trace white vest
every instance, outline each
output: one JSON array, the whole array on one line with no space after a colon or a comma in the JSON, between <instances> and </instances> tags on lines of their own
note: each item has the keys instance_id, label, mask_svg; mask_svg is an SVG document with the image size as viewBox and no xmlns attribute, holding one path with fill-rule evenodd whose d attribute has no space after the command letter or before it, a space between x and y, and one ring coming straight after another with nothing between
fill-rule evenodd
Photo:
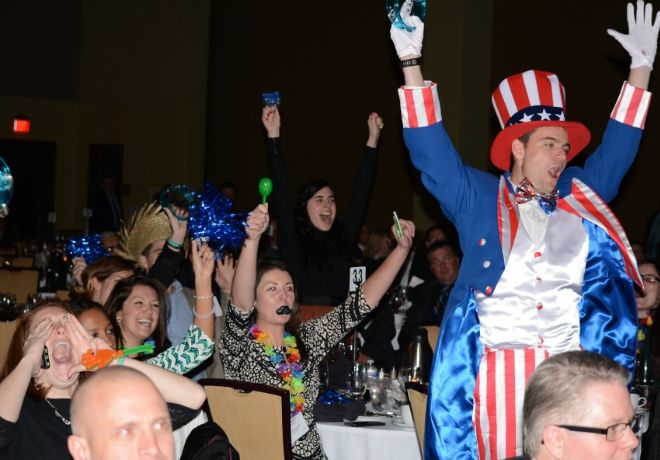
<instances>
[{"instance_id":1,"label":"white vest","mask_svg":"<svg viewBox=\"0 0 660 460\"><path fill-rule=\"evenodd\" d=\"M582 293L582 286L589 243L581 218L559 208L549 215L545 215L536 202L532 201L519 207L521 221L504 271L491 297L476 293L480 326L480 336L483 346L491 348L522 348L542 346L551 354L580 348L580 327L578 306Z\"/></svg>"}]
</instances>

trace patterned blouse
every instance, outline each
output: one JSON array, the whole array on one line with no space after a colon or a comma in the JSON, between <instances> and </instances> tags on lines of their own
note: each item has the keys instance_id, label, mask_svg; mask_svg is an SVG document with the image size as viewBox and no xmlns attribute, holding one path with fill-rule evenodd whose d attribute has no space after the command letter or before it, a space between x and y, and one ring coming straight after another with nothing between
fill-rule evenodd
<instances>
[{"instance_id":1,"label":"patterned blouse","mask_svg":"<svg viewBox=\"0 0 660 460\"><path fill-rule=\"evenodd\" d=\"M308 358L302 364L304 392L303 416L310 430L295 442L292 447L294 458L298 460L324 460L328 457L323 452L313 416L313 412L319 392L319 365L329 350L341 341L371 310L360 290L357 305L355 305L354 295L349 296L347 300L332 311L321 317L304 322L299 328L299 335L308 353ZM252 312L242 312L230 303L228 313L225 319L225 330L220 342L220 351L225 371L225 378L230 379L265 384L275 387L283 388L285 384L266 355L263 347L248 333L253 320Z\"/></svg>"},{"instance_id":2,"label":"patterned blouse","mask_svg":"<svg viewBox=\"0 0 660 460\"><path fill-rule=\"evenodd\" d=\"M179 345L171 347L154 357L145 361L149 364L157 366L178 374L182 375L196 368L210 357L213 353L213 341L197 326L193 324L189 328L187 333Z\"/></svg>"}]
</instances>

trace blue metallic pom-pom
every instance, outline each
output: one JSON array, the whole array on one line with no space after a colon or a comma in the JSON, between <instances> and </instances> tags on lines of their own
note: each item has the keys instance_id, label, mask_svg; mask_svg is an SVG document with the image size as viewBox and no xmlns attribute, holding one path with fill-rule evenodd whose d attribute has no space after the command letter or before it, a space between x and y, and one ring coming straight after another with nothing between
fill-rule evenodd
<instances>
[{"instance_id":1,"label":"blue metallic pom-pom","mask_svg":"<svg viewBox=\"0 0 660 460\"><path fill-rule=\"evenodd\" d=\"M219 252L223 252L227 250L236 251L242 246L245 236L245 225L248 213L236 213L232 211L233 207L232 201L214 188L211 183L205 183L203 191L191 205L189 209L190 214L188 224L189 233L193 239L200 239L208 243L211 248Z\"/></svg>"},{"instance_id":2,"label":"blue metallic pom-pom","mask_svg":"<svg viewBox=\"0 0 660 460\"><path fill-rule=\"evenodd\" d=\"M71 258L78 257L83 257L85 261L88 265L101 258L109 255L108 250L103 247L102 237L101 234L90 234L77 237L73 237L68 240L65 245L65 251Z\"/></svg>"}]
</instances>

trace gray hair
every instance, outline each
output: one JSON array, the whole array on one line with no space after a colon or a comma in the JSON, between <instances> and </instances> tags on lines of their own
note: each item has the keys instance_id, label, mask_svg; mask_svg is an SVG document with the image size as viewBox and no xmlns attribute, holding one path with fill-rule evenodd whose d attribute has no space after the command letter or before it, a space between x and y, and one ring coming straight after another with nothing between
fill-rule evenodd
<instances>
[{"instance_id":1,"label":"gray hair","mask_svg":"<svg viewBox=\"0 0 660 460\"><path fill-rule=\"evenodd\" d=\"M538 454L542 440L544 428L549 425L565 423L578 417L588 409L582 402L583 395L590 383L618 383L626 387L629 376L627 370L607 357L592 352L584 351L570 351L553 356L541 363L532 375L527 385L524 399L523 414L523 445L525 453L534 456Z\"/></svg>"}]
</instances>

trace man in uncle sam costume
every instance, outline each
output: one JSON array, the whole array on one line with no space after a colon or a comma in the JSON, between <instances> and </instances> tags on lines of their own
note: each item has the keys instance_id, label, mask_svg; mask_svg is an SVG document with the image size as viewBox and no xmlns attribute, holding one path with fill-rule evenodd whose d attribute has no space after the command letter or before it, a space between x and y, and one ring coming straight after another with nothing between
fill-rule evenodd
<instances>
[{"instance_id":1,"label":"man in uncle sam costume","mask_svg":"<svg viewBox=\"0 0 660 460\"><path fill-rule=\"evenodd\" d=\"M653 16L652 6L639 0L636 6L628 5L628 34L607 30L632 56L631 70L612 112L601 143L582 168L565 165L589 143L590 133L583 124L566 120L564 88L556 75L533 69L503 80L493 94L492 101L502 129L491 145L490 160L505 173L499 177L466 166L449 139L442 122L437 85L423 80L420 63L424 23L410 12L410 3L402 5L402 18L414 31L392 26L391 34L403 71L406 85L399 90L405 141L415 167L420 170L423 183L458 229L464 257L458 277L449 299L432 368L425 438L425 459L499 459L522 454L521 412L525 383L536 366L549 355L580 348L604 354L633 371L637 324L634 284L642 285L631 248L622 228L606 203L613 199L638 150L650 98L647 87L656 51L659 20Z\"/></svg>"}]
</instances>

